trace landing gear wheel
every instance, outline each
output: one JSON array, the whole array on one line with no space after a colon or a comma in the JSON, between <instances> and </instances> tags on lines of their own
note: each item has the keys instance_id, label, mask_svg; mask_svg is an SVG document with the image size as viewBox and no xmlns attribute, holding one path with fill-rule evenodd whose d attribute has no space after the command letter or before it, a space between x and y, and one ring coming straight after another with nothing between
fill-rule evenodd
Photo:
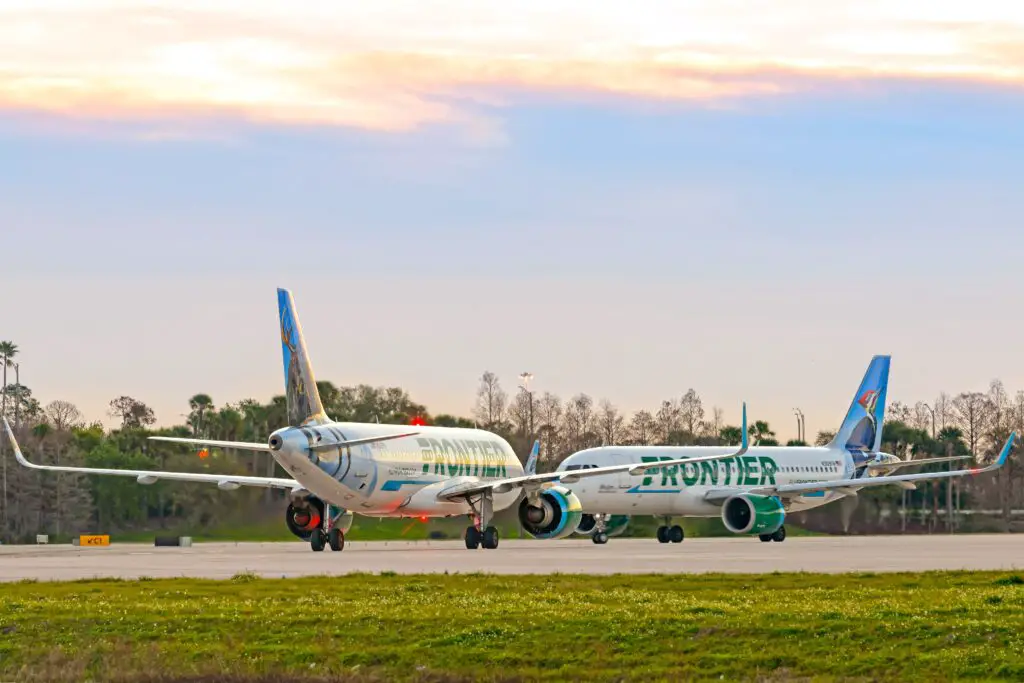
<instances>
[{"instance_id":1,"label":"landing gear wheel","mask_svg":"<svg viewBox=\"0 0 1024 683\"><path fill-rule=\"evenodd\" d=\"M343 551L345 542L344 535L340 529L332 529L327 535L328 544L333 551Z\"/></svg>"},{"instance_id":2,"label":"landing gear wheel","mask_svg":"<svg viewBox=\"0 0 1024 683\"><path fill-rule=\"evenodd\" d=\"M773 534L760 534L759 538L761 542L769 542L773 540Z\"/></svg>"},{"instance_id":3,"label":"landing gear wheel","mask_svg":"<svg viewBox=\"0 0 1024 683\"><path fill-rule=\"evenodd\" d=\"M668 527L664 526L660 526L657 530L657 538L659 543L666 543L670 542L668 535Z\"/></svg>"},{"instance_id":4,"label":"landing gear wheel","mask_svg":"<svg viewBox=\"0 0 1024 683\"><path fill-rule=\"evenodd\" d=\"M481 537L482 535L478 529L474 526L469 526L466 531L465 540L466 548L469 549L474 550L478 548L481 542Z\"/></svg>"},{"instance_id":5,"label":"landing gear wheel","mask_svg":"<svg viewBox=\"0 0 1024 683\"><path fill-rule=\"evenodd\" d=\"M784 526L780 526L771 536L771 540L777 542L783 542L786 537L786 531Z\"/></svg>"},{"instance_id":6,"label":"landing gear wheel","mask_svg":"<svg viewBox=\"0 0 1024 683\"><path fill-rule=\"evenodd\" d=\"M498 547L499 539L498 531L495 527L491 526L484 531L482 539L482 546L486 549L495 549Z\"/></svg>"},{"instance_id":7,"label":"landing gear wheel","mask_svg":"<svg viewBox=\"0 0 1024 683\"><path fill-rule=\"evenodd\" d=\"M681 526L676 525L669 528L668 529L666 534L670 542L675 543L681 543L684 539L684 531Z\"/></svg>"},{"instance_id":8,"label":"landing gear wheel","mask_svg":"<svg viewBox=\"0 0 1024 683\"><path fill-rule=\"evenodd\" d=\"M595 544L602 545L607 543L609 538L606 532L596 532L592 537L592 542Z\"/></svg>"},{"instance_id":9,"label":"landing gear wheel","mask_svg":"<svg viewBox=\"0 0 1024 683\"><path fill-rule=\"evenodd\" d=\"M323 551L325 548L327 540L327 536L322 529L317 528L312 531L310 537L310 542L312 550L318 552Z\"/></svg>"}]
</instances>

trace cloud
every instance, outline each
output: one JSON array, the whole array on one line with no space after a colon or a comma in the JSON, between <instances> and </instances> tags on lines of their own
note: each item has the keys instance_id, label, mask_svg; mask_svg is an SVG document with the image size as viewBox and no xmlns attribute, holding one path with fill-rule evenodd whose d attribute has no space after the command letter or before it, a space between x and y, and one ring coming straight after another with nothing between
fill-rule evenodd
<instances>
[{"instance_id":1,"label":"cloud","mask_svg":"<svg viewBox=\"0 0 1024 683\"><path fill-rule=\"evenodd\" d=\"M758 0L637 0L596 3L579 0L520 0L515 2L388 0L310 0L299 4L270 0L184 0L148 3L144 9L127 0L7 0L0 9L0 108L86 118L177 121L230 118L295 125L333 125L398 133L436 124L454 125L477 143L500 144L504 140L497 112L526 93L555 97L610 96L631 99L718 104L744 98L775 96L846 79L951 79L1024 87L1024 5L993 0L954 4L935 0L876 1Z\"/></svg>"}]
</instances>

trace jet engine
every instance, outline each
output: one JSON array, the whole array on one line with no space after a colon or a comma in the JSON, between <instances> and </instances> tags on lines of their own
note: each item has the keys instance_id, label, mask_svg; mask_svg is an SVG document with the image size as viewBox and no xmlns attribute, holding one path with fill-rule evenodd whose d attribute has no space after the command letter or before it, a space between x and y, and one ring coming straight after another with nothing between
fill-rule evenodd
<instances>
[{"instance_id":1,"label":"jet engine","mask_svg":"<svg viewBox=\"0 0 1024 683\"><path fill-rule=\"evenodd\" d=\"M726 500L722 508L722 520L729 531L738 534L762 535L771 534L777 530L784 524L785 512L782 502L777 497L751 494L739 494L731 497Z\"/></svg>"},{"instance_id":2,"label":"jet engine","mask_svg":"<svg viewBox=\"0 0 1024 683\"><path fill-rule=\"evenodd\" d=\"M308 542L312 531L321 525L324 512L323 502L315 498L308 498L290 503L286 510L286 521L289 531L303 540Z\"/></svg>"},{"instance_id":3,"label":"jet engine","mask_svg":"<svg viewBox=\"0 0 1024 683\"><path fill-rule=\"evenodd\" d=\"M290 531L304 541L308 541L313 530L321 526L326 507L320 499L311 496L309 497L295 500L288 505L286 511L286 523ZM348 532L353 523L353 512L345 511L334 523L333 528L339 529L343 534Z\"/></svg>"},{"instance_id":4,"label":"jet engine","mask_svg":"<svg viewBox=\"0 0 1024 683\"><path fill-rule=\"evenodd\" d=\"M554 539L566 537L575 532L579 525L582 515L582 504L576 495L565 486L555 486L542 491L533 503L527 496L519 505L518 516L524 530L534 537L540 539Z\"/></svg>"},{"instance_id":5,"label":"jet engine","mask_svg":"<svg viewBox=\"0 0 1024 683\"><path fill-rule=\"evenodd\" d=\"M625 530L628 525L630 517L627 515L609 515L606 521L605 531L609 537L613 537L621 535ZM590 514L583 514L575 531L576 534L584 536L591 536L596 531L597 525L594 516Z\"/></svg>"}]
</instances>

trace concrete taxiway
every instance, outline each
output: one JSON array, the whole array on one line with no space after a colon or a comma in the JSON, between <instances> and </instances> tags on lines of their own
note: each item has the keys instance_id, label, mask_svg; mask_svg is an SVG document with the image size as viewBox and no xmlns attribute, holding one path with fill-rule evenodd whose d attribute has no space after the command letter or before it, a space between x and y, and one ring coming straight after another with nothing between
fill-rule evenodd
<instances>
[{"instance_id":1,"label":"concrete taxiway","mask_svg":"<svg viewBox=\"0 0 1024 683\"><path fill-rule=\"evenodd\" d=\"M545 574L552 573L612 574L617 573L746 573L807 571L824 573L915 571L943 569L1007 570L1024 568L1024 535L934 535L928 536L820 537L791 537L783 543L763 543L755 538L688 539L682 544L660 544L653 539L614 539L602 547L577 539L554 541L504 540L496 550L467 550L461 541L403 542L349 542L343 552L313 552L305 543L199 543L187 548L115 543L108 547L44 546L0 546L0 581L81 579L103 577L186 577L226 579L243 571L276 578L356 572Z\"/></svg>"}]
</instances>

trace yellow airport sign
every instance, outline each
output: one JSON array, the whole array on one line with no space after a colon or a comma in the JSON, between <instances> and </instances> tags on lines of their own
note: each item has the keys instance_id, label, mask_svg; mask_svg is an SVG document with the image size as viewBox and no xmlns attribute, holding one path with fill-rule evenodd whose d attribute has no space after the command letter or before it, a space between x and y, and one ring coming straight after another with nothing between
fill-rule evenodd
<instances>
[{"instance_id":1,"label":"yellow airport sign","mask_svg":"<svg viewBox=\"0 0 1024 683\"><path fill-rule=\"evenodd\" d=\"M79 546L110 546L110 539L109 535L80 535L79 540Z\"/></svg>"}]
</instances>

